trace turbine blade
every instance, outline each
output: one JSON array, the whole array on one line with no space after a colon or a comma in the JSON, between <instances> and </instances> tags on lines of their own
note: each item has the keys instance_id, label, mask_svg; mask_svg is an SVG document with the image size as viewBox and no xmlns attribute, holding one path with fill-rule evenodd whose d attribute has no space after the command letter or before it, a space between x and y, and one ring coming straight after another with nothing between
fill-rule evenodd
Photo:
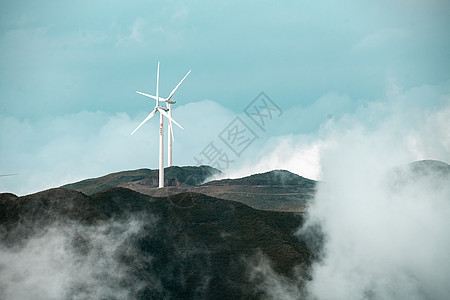
<instances>
[{"instance_id":1,"label":"turbine blade","mask_svg":"<svg viewBox=\"0 0 450 300\"><path fill-rule=\"evenodd\" d=\"M159 69L160 63L158 60L157 75L157 80L156 93L157 107L159 104Z\"/></svg>"},{"instance_id":2,"label":"turbine blade","mask_svg":"<svg viewBox=\"0 0 450 300\"><path fill-rule=\"evenodd\" d=\"M156 96L150 95L142 92L136 91L137 93L153 99L157 100Z\"/></svg>"},{"instance_id":3,"label":"turbine blade","mask_svg":"<svg viewBox=\"0 0 450 300\"><path fill-rule=\"evenodd\" d=\"M155 114L157 110L158 109L154 109L144 120L131 134L132 135L146 122L155 115Z\"/></svg>"},{"instance_id":4,"label":"turbine blade","mask_svg":"<svg viewBox=\"0 0 450 300\"><path fill-rule=\"evenodd\" d=\"M168 123L168 124L171 135L172 141L174 141L174 137L172 123L170 119Z\"/></svg>"},{"instance_id":5,"label":"turbine blade","mask_svg":"<svg viewBox=\"0 0 450 300\"><path fill-rule=\"evenodd\" d=\"M185 129L180 125L172 118L163 110L161 109L159 109L157 110L171 121L176 124L176 125L182 129Z\"/></svg>"},{"instance_id":6,"label":"turbine blade","mask_svg":"<svg viewBox=\"0 0 450 300\"><path fill-rule=\"evenodd\" d=\"M190 70L183 78L178 84L172 91L167 98L167 100L170 100L171 98L174 94L181 84L190 73L192 71Z\"/></svg>"}]
</instances>

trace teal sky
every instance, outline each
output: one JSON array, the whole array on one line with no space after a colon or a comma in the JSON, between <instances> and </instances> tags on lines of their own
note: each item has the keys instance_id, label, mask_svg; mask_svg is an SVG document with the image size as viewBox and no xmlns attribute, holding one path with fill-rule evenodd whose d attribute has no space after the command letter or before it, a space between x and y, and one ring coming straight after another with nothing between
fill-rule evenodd
<instances>
[{"instance_id":1,"label":"teal sky","mask_svg":"<svg viewBox=\"0 0 450 300\"><path fill-rule=\"evenodd\" d=\"M393 78L406 88L424 84L436 84L450 79L450 17L450 5L448 1L428 0L360 1L227 1L223 3L204 1L27 1L1 1L0 46L1 51L0 94L2 113L20 118L40 118L47 115L57 115L89 110L136 113L142 108L132 92L137 89L154 90L156 61L161 60L161 90L167 94L187 69L193 69L192 76L182 89L183 97L191 101L211 99L237 112L262 90L273 97L286 109L296 105L307 105L330 91L346 94L352 98L373 99L384 95L388 79Z\"/></svg>"},{"instance_id":2,"label":"teal sky","mask_svg":"<svg viewBox=\"0 0 450 300\"><path fill-rule=\"evenodd\" d=\"M86 156L77 158L78 162L97 155L78 145L87 141L79 136L93 133L88 139L100 141L105 124L119 118L124 132L131 132L154 105L135 93L136 89L154 94L157 61L161 62L161 94L166 96L188 70L193 70L177 93L180 112L176 119L189 126L190 118L180 113L187 110L212 109L206 113L232 116L239 113L263 90L285 113L283 121L266 132L261 147L277 137L299 134L317 134L330 117L340 118L354 113L369 126L379 122L358 111L374 102L387 101L396 94L408 108L406 96L417 100L410 105L422 109L441 110L449 105L450 55L450 2L442 0L340 1L228 1L224 2L202 1L0 1L0 86L1 148L0 173L15 173L26 174L31 164L35 173L55 163L62 168L70 166L67 162L59 164L59 157L69 156L73 148L86 150ZM208 136L191 147L184 133L176 132L187 156L179 151L179 164L190 164L203 145L216 136L228 122L226 118ZM156 167L156 156L148 166L142 165L144 160L129 165L108 163L106 168L99 167L78 176L92 176L116 169L138 167ZM0 184L6 190L14 190L10 177ZM68 143L59 147L62 140ZM39 165L46 158L48 163Z\"/></svg>"}]
</instances>

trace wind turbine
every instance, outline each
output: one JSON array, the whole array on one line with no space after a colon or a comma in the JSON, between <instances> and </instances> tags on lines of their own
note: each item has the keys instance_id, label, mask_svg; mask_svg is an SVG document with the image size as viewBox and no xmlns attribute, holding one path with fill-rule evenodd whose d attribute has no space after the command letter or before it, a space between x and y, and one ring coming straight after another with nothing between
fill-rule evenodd
<instances>
[{"instance_id":1,"label":"wind turbine","mask_svg":"<svg viewBox=\"0 0 450 300\"><path fill-rule=\"evenodd\" d=\"M160 98L158 100L155 96L140 92L136 92L140 94L149 97L158 101L162 101L166 103L166 109L165 109L168 113L169 116L168 121L168 167L172 166L172 143L174 140L173 130L172 125L172 110L171 108L172 104L176 103L176 101L172 98L175 93L179 87L188 75L189 75L191 71L190 69L187 73L177 85L171 92L167 98L158 97ZM182 128L181 125L180 128Z\"/></svg>"},{"instance_id":2,"label":"wind turbine","mask_svg":"<svg viewBox=\"0 0 450 300\"><path fill-rule=\"evenodd\" d=\"M138 92L137 93L147 96L156 100L156 105L154 109L144 120L131 134L132 135L145 123L151 118L158 112L160 113L160 136L159 159L159 188L164 187L164 157L163 150L164 146L163 137L163 116L165 116L169 121L174 123L182 129L184 128L171 118L167 112L168 111L167 107L160 106L158 101L166 101L166 99L159 99L159 67L160 63L158 61L157 75L156 96L149 95L144 93Z\"/></svg>"},{"instance_id":3,"label":"wind turbine","mask_svg":"<svg viewBox=\"0 0 450 300\"><path fill-rule=\"evenodd\" d=\"M169 118L168 125L168 167L172 166L172 143L174 140L174 138L172 124L171 120ZM176 101L172 99L173 96L175 92L188 75L190 74L191 70L188 71L188 72L182 79L165 100L168 111L169 116L172 117L172 110L171 108L172 104L176 103Z\"/></svg>"}]
</instances>

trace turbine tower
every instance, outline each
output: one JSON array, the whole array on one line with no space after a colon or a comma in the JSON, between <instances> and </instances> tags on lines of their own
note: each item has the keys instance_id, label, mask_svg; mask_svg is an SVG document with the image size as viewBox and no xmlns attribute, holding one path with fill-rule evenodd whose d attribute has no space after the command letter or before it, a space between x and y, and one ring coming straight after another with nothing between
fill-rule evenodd
<instances>
[{"instance_id":1,"label":"turbine tower","mask_svg":"<svg viewBox=\"0 0 450 300\"><path fill-rule=\"evenodd\" d=\"M165 116L169 121L174 123L182 129L184 128L169 116L167 107L160 106L158 101L167 101L167 99L159 99L159 67L160 63L158 61L157 74L156 96L154 96L143 93L136 91L138 93L156 100L156 105L154 109L144 120L131 134L132 135L145 123L151 118L158 112L160 113L160 127L159 131L160 135L159 160L159 188L164 187L164 156L163 152L164 148L163 133L163 116ZM174 95L173 94L176 89L170 94Z\"/></svg>"}]
</instances>

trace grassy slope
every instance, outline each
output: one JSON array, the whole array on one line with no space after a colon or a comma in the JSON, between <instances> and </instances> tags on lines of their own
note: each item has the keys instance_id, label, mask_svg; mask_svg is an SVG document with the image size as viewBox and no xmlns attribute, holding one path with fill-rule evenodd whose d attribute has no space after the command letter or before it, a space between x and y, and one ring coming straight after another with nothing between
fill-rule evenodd
<instances>
[{"instance_id":1,"label":"grassy slope","mask_svg":"<svg viewBox=\"0 0 450 300\"><path fill-rule=\"evenodd\" d=\"M258 209L280 211L305 211L309 200L314 196L316 182L286 171L278 170L236 179L227 179L217 180L202 184L205 180L220 173L216 169L205 166L199 167L171 167L165 169L166 188L157 190L158 178L157 170L140 169L140 170L120 172L63 186L65 188L76 190L91 195L113 187L125 187L152 196L165 196L183 192L196 192L228 200L238 201Z\"/></svg>"}]
</instances>

